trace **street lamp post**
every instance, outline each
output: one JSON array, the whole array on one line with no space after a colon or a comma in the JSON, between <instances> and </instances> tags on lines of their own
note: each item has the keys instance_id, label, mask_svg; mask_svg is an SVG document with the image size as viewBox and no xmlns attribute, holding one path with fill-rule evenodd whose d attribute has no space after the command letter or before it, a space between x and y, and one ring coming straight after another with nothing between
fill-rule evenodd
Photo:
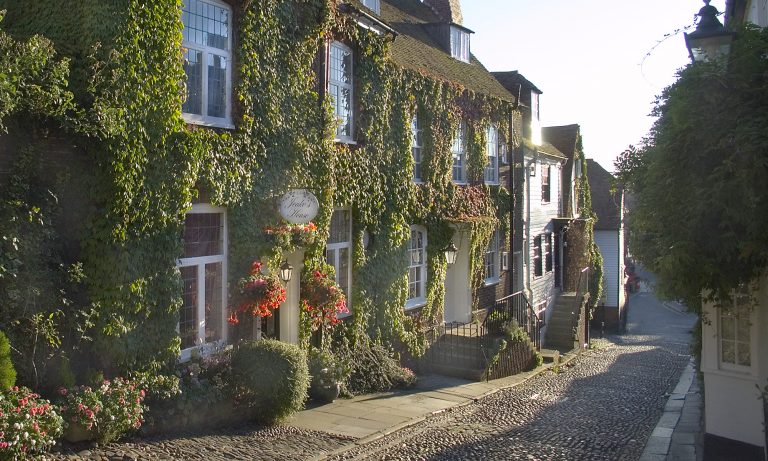
<instances>
[{"instance_id":1,"label":"street lamp post","mask_svg":"<svg viewBox=\"0 0 768 461\"><path fill-rule=\"evenodd\" d=\"M731 43L735 34L724 26L717 17L719 14L718 10L713 6L709 5L710 0L704 0L705 6L698 12L699 20L695 31L689 34L685 34L685 41L690 57L693 62L704 62L727 56L730 52Z\"/></svg>"}]
</instances>

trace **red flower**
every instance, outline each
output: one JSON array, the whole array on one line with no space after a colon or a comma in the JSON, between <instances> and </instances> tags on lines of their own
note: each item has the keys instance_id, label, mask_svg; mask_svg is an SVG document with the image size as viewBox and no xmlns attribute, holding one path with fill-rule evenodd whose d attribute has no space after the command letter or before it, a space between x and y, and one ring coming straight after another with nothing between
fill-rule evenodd
<instances>
[{"instance_id":1,"label":"red flower","mask_svg":"<svg viewBox=\"0 0 768 461\"><path fill-rule=\"evenodd\" d=\"M239 322L239 320L235 312L232 312L229 317L228 319L228 323L232 325L237 325Z\"/></svg>"}]
</instances>

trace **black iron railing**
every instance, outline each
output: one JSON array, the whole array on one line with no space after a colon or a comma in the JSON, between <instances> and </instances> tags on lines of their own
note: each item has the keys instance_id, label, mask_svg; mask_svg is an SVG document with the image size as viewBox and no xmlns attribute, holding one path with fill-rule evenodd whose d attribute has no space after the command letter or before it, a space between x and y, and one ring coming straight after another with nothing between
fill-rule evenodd
<instances>
[{"instance_id":1,"label":"black iron railing","mask_svg":"<svg viewBox=\"0 0 768 461\"><path fill-rule=\"evenodd\" d=\"M500 299L495 302L493 307L489 309L483 325L488 333L493 334L503 334L504 326L514 319L520 327L524 329L535 346L537 350L541 350L541 322L524 293L521 291Z\"/></svg>"},{"instance_id":2,"label":"black iron railing","mask_svg":"<svg viewBox=\"0 0 768 461\"><path fill-rule=\"evenodd\" d=\"M430 348L430 362L448 364L456 367L483 368L487 366L490 359L489 354L494 348L498 337L504 334L504 329L513 319L527 333L531 341L537 350L541 350L541 323L523 292L518 292L496 301L493 306L487 309L487 314L482 323L448 323L435 326L426 331L428 342L434 346Z\"/></svg>"}]
</instances>

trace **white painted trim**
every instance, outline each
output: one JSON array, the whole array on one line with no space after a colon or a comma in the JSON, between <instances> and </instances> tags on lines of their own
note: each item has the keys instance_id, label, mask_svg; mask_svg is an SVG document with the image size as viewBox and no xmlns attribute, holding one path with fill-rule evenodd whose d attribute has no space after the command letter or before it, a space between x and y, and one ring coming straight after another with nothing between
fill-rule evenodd
<instances>
[{"instance_id":1,"label":"white painted trim","mask_svg":"<svg viewBox=\"0 0 768 461\"><path fill-rule=\"evenodd\" d=\"M197 125L230 129L235 128L232 119L232 108L233 104L232 91L232 83L233 77L232 73L233 63L233 54L232 38L234 34L233 19L234 19L232 6L218 0L198 0L227 10L229 21L227 50L223 50L216 48L191 42L183 41L182 47L203 52L201 91L202 102L201 109L202 114L182 113L182 118L188 123ZM227 63L225 97L226 101L225 117L213 117L205 115L207 111L208 83L208 58L207 53L216 54L222 56L226 55Z\"/></svg>"},{"instance_id":2,"label":"white painted trim","mask_svg":"<svg viewBox=\"0 0 768 461\"><path fill-rule=\"evenodd\" d=\"M227 316L228 262L228 224L226 208L203 203L195 203L186 214L218 213L222 214L222 254L187 258L178 258L177 267L197 267L198 298L197 313L199 322L198 327L197 341L205 338L205 298L204 294L205 282L205 264L221 263L222 270L221 293L222 302L220 323L221 327L221 338L211 343L206 343L181 350L180 361L186 361L190 359L193 351L197 349L204 355L209 353L214 349L226 343L228 338ZM177 323L177 333L179 328Z\"/></svg>"},{"instance_id":3,"label":"white painted trim","mask_svg":"<svg viewBox=\"0 0 768 461\"><path fill-rule=\"evenodd\" d=\"M427 230L424 226L418 225L411 225L409 228L409 234L414 231L423 233L423 244L424 260L423 264L419 266L421 275L421 291L423 292L423 296L407 299L405 307L406 310L426 305L427 278L428 272L427 268L429 256L427 252L428 244L428 235ZM408 250L410 253L411 247L411 238L409 235L408 244ZM412 266L409 259L408 271L410 276L410 270ZM410 280L408 280L408 284L410 287Z\"/></svg>"}]
</instances>

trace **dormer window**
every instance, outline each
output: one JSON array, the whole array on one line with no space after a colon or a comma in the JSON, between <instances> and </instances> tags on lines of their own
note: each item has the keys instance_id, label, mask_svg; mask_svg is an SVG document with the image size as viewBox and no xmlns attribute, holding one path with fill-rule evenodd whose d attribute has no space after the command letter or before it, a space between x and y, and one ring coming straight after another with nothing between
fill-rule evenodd
<instances>
[{"instance_id":1,"label":"dormer window","mask_svg":"<svg viewBox=\"0 0 768 461\"><path fill-rule=\"evenodd\" d=\"M366 7L373 11L376 15L380 14L380 0L362 0L362 4Z\"/></svg>"},{"instance_id":2,"label":"dormer window","mask_svg":"<svg viewBox=\"0 0 768 461\"><path fill-rule=\"evenodd\" d=\"M454 58L464 62L469 63L470 45L470 39L469 32L456 26L451 26L450 31L450 40L451 56Z\"/></svg>"}]
</instances>

